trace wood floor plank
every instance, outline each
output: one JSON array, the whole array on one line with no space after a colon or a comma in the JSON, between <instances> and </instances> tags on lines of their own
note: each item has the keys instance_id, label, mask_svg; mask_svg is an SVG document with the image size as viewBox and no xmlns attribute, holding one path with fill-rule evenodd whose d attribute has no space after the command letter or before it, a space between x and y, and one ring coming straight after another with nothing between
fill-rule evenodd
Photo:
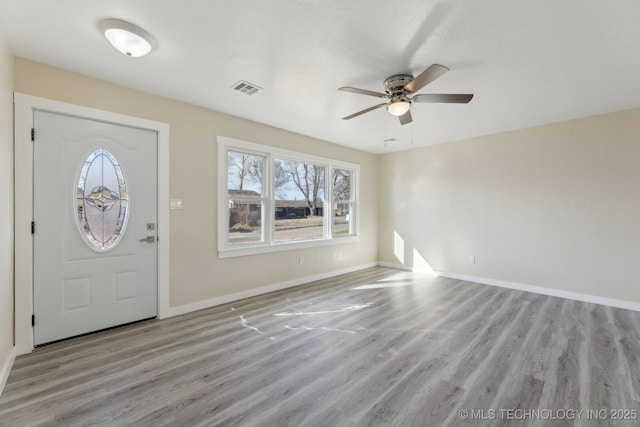
<instances>
[{"instance_id":1,"label":"wood floor plank","mask_svg":"<svg viewBox=\"0 0 640 427\"><path fill-rule=\"evenodd\" d=\"M499 409L525 410L610 409L640 411L640 313L473 283L376 267L164 320L150 320L42 347L17 358L0 401L0 426L346 426L402 426L489 425L475 413L463 420L459 410L495 411L490 425L548 425L544 419L501 419ZM619 423L599 419L596 425L637 425L638 420ZM591 425L564 418L553 425Z\"/></svg>"}]
</instances>

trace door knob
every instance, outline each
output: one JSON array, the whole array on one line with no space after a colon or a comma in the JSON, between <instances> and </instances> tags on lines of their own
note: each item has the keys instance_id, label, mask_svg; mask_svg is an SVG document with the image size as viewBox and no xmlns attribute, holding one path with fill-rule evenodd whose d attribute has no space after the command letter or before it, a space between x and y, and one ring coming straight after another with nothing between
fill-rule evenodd
<instances>
[{"instance_id":1,"label":"door knob","mask_svg":"<svg viewBox=\"0 0 640 427\"><path fill-rule=\"evenodd\" d=\"M155 236L151 235L152 236L147 236L146 238L140 239L140 242L153 243L154 243L156 239Z\"/></svg>"}]
</instances>

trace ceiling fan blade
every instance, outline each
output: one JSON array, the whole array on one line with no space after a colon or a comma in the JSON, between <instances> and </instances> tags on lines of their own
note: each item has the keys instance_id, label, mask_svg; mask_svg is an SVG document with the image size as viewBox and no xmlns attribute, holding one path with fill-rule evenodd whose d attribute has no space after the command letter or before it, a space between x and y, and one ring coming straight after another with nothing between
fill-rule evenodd
<instances>
[{"instance_id":1,"label":"ceiling fan blade","mask_svg":"<svg viewBox=\"0 0 640 427\"><path fill-rule=\"evenodd\" d=\"M474 94L418 94L412 98L412 102L427 103L468 103L473 98Z\"/></svg>"},{"instance_id":2,"label":"ceiling fan blade","mask_svg":"<svg viewBox=\"0 0 640 427\"><path fill-rule=\"evenodd\" d=\"M371 107L370 107L366 109L350 115L342 118L344 120L349 120L356 117L361 115L379 108L383 106L387 105L387 103L382 103Z\"/></svg>"},{"instance_id":3,"label":"ceiling fan blade","mask_svg":"<svg viewBox=\"0 0 640 427\"><path fill-rule=\"evenodd\" d=\"M400 116L399 115L400 124L403 125L413 122L412 117L410 110L409 109L406 113Z\"/></svg>"},{"instance_id":4,"label":"ceiling fan blade","mask_svg":"<svg viewBox=\"0 0 640 427\"><path fill-rule=\"evenodd\" d=\"M350 87L342 87L337 90L343 91L371 96L382 98L387 98L390 97L386 94L367 90Z\"/></svg>"},{"instance_id":5,"label":"ceiling fan blade","mask_svg":"<svg viewBox=\"0 0 640 427\"><path fill-rule=\"evenodd\" d=\"M410 93L414 93L418 91L428 84L440 77L444 74L450 70L446 67L438 64L433 64L425 70L413 80L404 87L405 90Z\"/></svg>"}]
</instances>

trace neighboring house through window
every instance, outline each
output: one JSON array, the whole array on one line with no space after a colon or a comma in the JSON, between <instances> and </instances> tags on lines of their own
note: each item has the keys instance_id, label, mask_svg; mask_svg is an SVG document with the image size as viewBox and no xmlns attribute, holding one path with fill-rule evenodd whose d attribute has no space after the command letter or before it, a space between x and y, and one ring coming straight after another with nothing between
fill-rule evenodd
<instances>
[{"instance_id":1,"label":"neighboring house through window","mask_svg":"<svg viewBox=\"0 0 640 427\"><path fill-rule=\"evenodd\" d=\"M235 256L357 240L357 190L359 165L232 139L218 136L219 150L219 257Z\"/></svg>"}]
</instances>

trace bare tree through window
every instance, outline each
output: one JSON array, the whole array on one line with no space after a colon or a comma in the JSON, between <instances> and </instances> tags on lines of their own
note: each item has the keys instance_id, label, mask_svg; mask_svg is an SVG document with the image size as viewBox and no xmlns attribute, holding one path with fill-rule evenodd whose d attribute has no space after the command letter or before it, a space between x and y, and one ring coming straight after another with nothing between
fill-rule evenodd
<instances>
[{"instance_id":1,"label":"bare tree through window","mask_svg":"<svg viewBox=\"0 0 640 427\"><path fill-rule=\"evenodd\" d=\"M324 198L325 176L326 167L324 166L307 163L283 160L278 160L281 164L283 169L289 176L294 189L293 194L297 193L302 196L302 200L306 200L308 206L310 211L309 216L314 216L319 214L319 203Z\"/></svg>"},{"instance_id":2,"label":"bare tree through window","mask_svg":"<svg viewBox=\"0 0 640 427\"><path fill-rule=\"evenodd\" d=\"M333 218L333 232L334 236L341 236L354 234L352 218L354 207L354 202L352 199L352 181L353 171L346 169L339 169L337 168L333 170L332 183L332 196L334 213Z\"/></svg>"},{"instance_id":3,"label":"bare tree through window","mask_svg":"<svg viewBox=\"0 0 640 427\"><path fill-rule=\"evenodd\" d=\"M229 209L229 241L235 244L253 242L259 242L263 240L262 225L263 221L264 203L262 172L264 165L264 157L259 155L233 151L229 151L227 155L227 190Z\"/></svg>"},{"instance_id":4,"label":"bare tree through window","mask_svg":"<svg viewBox=\"0 0 640 427\"><path fill-rule=\"evenodd\" d=\"M219 195L219 225L224 228L219 235L219 246L221 253L238 254L269 252L284 244L296 247L296 242L305 242L357 236L355 225L356 199L356 180L359 169L358 165L269 147L241 141L228 142L226 138L219 137L222 143L219 147L220 175L221 179Z\"/></svg>"}]
</instances>

